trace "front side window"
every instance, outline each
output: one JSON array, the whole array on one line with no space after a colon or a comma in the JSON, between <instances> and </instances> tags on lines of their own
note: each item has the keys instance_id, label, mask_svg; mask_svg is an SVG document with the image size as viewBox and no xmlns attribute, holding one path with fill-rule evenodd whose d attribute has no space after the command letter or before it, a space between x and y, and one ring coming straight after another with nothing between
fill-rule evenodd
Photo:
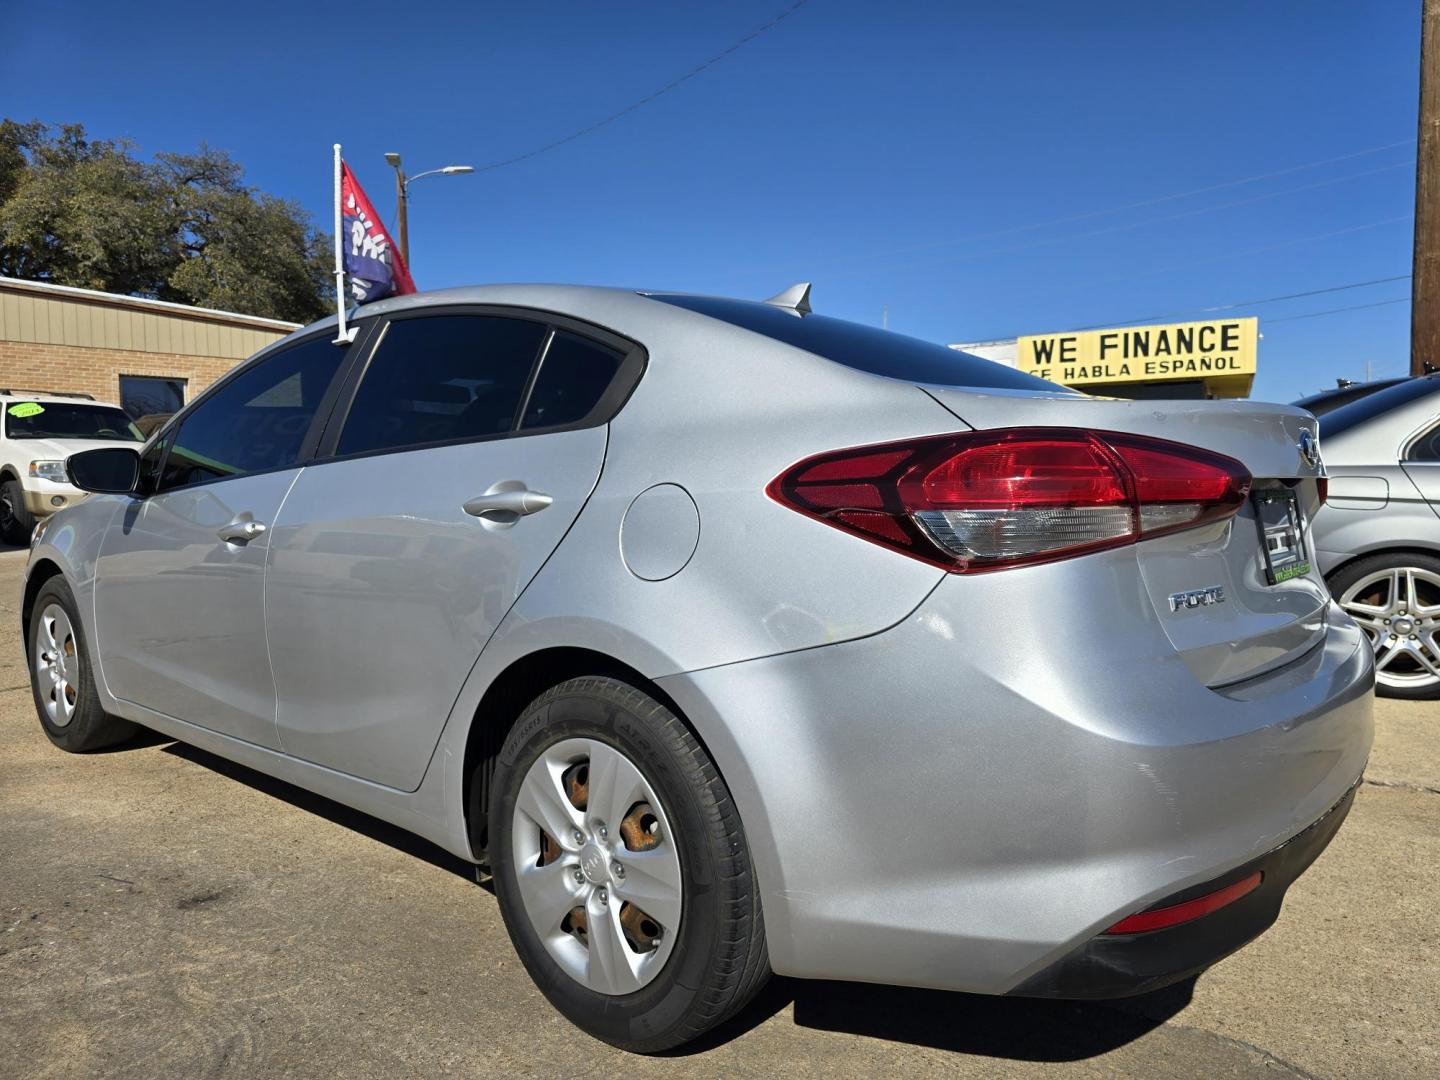
<instances>
[{"instance_id":1,"label":"front side window","mask_svg":"<svg viewBox=\"0 0 1440 1080\"><path fill-rule=\"evenodd\" d=\"M11 439L39 439L48 438L141 441L142 436L121 409L107 406L50 401L12 403L5 408L5 434Z\"/></svg>"},{"instance_id":2,"label":"front side window","mask_svg":"<svg viewBox=\"0 0 1440 1080\"><path fill-rule=\"evenodd\" d=\"M388 325L359 385L335 450L337 456L495 437L511 431L534 364L548 331L542 323L503 317L460 314L395 319Z\"/></svg>"},{"instance_id":3,"label":"front side window","mask_svg":"<svg viewBox=\"0 0 1440 1080\"><path fill-rule=\"evenodd\" d=\"M228 382L184 417L173 435L158 486L161 491L291 465L298 461L305 436L345 353L322 334L271 356Z\"/></svg>"}]
</instances>

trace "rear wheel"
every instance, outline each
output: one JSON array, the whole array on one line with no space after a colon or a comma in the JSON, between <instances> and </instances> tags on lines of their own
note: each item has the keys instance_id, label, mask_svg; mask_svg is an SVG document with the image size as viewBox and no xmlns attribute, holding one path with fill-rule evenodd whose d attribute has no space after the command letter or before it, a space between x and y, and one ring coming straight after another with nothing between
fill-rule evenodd
<instances>
[{"instance_id":1,"label":"rear wheel","mask_svg":"<svg viewBox=\"0 0 1440 1080\"><path fill-rule=\"evenodd\" d=\"M42 585L36 597L31 616L28 643L33 696L41 724L50 742L69 752L87 752L127 740L138 730L135 724L105 713L98 697L83 630L72 593L64 578L57 575Z\"/></svg>"},{"instance_id":2,"label":"rear wheel","mask_svg":"<svg viewBox=\"0 0 1440 1080\"><path fill-rule=\"evenodd\" d=\"M23 488L17 480L7 479L0 487L0 541L14 545L23 545L28 544L36 519L25 507Z\"/></svg>"},{"instance_id":3,"label":"rear wheel","mask_svg":"<svg viewBox=\"0 0 1440 1080\"><path fill-rule=\"evenodd\" d=\"M1330 578L1330 587L1339 604L1365 631L1375 649L1377 693L1388 697L1426 700L1440 698L1440 558L1418 553L1395 553L1370 556L1347 565Z\"/></svg>"},{"instance_id":4,"label":"rear wheel","mask_svg":"<svg viewBox=\"0 0 1440 1080\"><path fill-rule=\"evenodd\" d=\"M739 817L723 781L697 739L671 711L640 691L614 679L591 677L570 680L548 691L529 706L507 737L494 771L490 817L490 854L497 895L513 943L532 978L554 1006L581 1028L614 1045L637 1052L657 1052L686 1042L738 1011L763 984L769 973L758 894Z\"/></svg>"}]
</instances>

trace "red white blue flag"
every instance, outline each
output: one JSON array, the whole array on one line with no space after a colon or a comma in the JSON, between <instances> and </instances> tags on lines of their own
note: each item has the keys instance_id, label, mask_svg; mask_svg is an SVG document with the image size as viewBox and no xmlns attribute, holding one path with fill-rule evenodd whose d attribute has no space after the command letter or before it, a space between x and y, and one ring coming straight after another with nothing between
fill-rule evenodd
<instances>
[{"instance_id":1,"label":"red white blue flag","mask_svg":"<svg viewBox=\"0 0 1440 1080\"><path fill-rule=\"evenodd\" d=\"M414 293L416 289L403 258L367 197L346 164L342 160L340 192L343 268L348 278L349 293L354 303L367 303L395 295Z\"/></svg>"}]
</instances>

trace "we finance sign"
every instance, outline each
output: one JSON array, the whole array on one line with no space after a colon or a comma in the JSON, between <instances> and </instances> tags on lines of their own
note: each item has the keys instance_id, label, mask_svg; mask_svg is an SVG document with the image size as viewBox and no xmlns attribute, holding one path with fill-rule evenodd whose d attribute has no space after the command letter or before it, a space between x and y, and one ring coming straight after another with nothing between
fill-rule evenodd
<instances>
[{"instance_id":1,"label":"we finance sign","mask_svg":"<svg viewBox=\"0 0 1440 1080\"><path fill-rule=\"evenodd\" d=\"M1017 345L1018 368L1029 373L1064 385L1199 379L1215 376L1255 374L1259 320L1253 318L1133 327L1019 337Z\"/></svg>"}]
</instances>

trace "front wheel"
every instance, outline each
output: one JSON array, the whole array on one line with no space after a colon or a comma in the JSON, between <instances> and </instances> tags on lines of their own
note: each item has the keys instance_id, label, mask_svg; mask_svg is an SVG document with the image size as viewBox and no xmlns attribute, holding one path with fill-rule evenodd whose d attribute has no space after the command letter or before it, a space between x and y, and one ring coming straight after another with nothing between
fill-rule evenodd
<instances>
[{"instance_id":1,"label":"front wheel","mask_svg":"<svg viewBox=\"0 0 1440 1080\"><path fill-rule=\"evenodd\" d=\"M759 898L741 823L727 788L703 748L676 714L647 695L612 678L585 677L553 687L529 706L509 734L496 763L491 798L489 845L497 895L514 946L534 981L555 1007L586 1032L624 1049L653 1053L685 1043L739 1011L770 975Z\"/></svg>"},{"instance_id":2,"label":"front wheel","mask_svg":"<svg viewBox=\"0 0 1440 1080\"><path fill-rule=\"evenodd\" d=\"M1380 553L1348 564L1329 578L1330 589L1341 607L1363 628L1375 649L1377 693L1385 697L1425 700L1440 698L1440 558L1416 552Z\"/></svg>"},{"instance_id":3,"label":"front wheel","mask_svg":"<svg viewBox=\"0 0 1440 1080\"><path fill-rule=\"evenodd\" d=\"M17 480L9 479L0 484L0 540L11 545L24 545L28 543L36 521L34 515L29 512L25 505L23 488Z\"/></svg>"},{"instance_id":4,"label":"front wheel","mask_svg":"<svg viewBox=\"0 0 1440 1080\"><path fill-rule=\"evenodd\" d=\"M51 742L63 750L79 753L98 749L126 740L138 730L134 723L106 714L100 701L74 596L64 578L56 575L39 587L30 619L28 645L33 696L42 727Z\"/></svg>"}]
</instances>

